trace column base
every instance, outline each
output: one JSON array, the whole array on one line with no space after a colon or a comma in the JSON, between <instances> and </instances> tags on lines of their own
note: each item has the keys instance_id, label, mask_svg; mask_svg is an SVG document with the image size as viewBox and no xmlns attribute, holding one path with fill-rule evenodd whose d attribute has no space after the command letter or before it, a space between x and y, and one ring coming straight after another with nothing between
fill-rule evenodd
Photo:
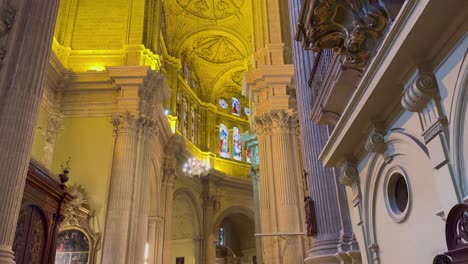
<instances>
[{"instance_id":1,"label":"column base","mask_svg":"<svg viewBox=\"0 0 468 264\"><path fill-rule=\"evenodd\" d=\"M360 251L348 251L346 252L340 252L333 255L328 255L314 256L306 258L304 261L305 264L362 264Z\"/></svg>"},{"instance_id":2,"label":"column base","mask_svg":"<svg viewBox=\"0 0 468 264\"><path fill-rule=\"evenodd\" d=\"M341 264L339 259L336 256L336 254L332 255L323 255L317 256L307 257L304 261L305 264Z\"/></svg>"},{"instance_id":3,"label":"column base","mask_svg":"<svg viewBox=\"0 0 468 264\"><path fill-rule=\"evenodd\" d=\"M11 247L10 246L0 245L0 264L15 264L15 258L14 253Z\"/></svg>"}]
</instances>

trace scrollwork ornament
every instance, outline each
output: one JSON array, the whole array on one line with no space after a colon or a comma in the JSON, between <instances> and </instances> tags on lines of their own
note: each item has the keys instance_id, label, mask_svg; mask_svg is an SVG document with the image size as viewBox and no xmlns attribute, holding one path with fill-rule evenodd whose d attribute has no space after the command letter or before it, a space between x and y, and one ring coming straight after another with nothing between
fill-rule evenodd
<instances>
[{"instance_id":1,"label":"scrollwork ornament","mask_svg":"<svg viewBox=\"0 0 468 264\"><path fill-rule=\"evenodd\" d=\"M342 168L339 178L340 183L341 183L347 186L351 186L353 183L359 180L359 174L357 169L354 164L350 162L346 162L346 163Z\"/></svg>"},{"instance_id":2,"label":"scrollwork ornament","mask_svg":"<svg viewBox=\"0 0 468 264\"><path fill-rule=\"evenodd\" d=\"M405 91L401 102L403 107L408 111L413 112L421 112L427 104L431 98L433 98L436 94L437 90L435 78L432 73L420 73L418 77L413 82Z\"/></svg>"},{"instance_id":3,"label":"scrollwork ornament","mask_svg":"<svg viewBox=\"0 0 468 264\"><path fill-rule=\"evenodd\" d=\"M374 129L370 134L365 144L365 149L369 152L379 153L383 153L387 150L387 146L385 142L384 135L385 137L384 131L376 129Z\"/></svg>"}]
</instances>

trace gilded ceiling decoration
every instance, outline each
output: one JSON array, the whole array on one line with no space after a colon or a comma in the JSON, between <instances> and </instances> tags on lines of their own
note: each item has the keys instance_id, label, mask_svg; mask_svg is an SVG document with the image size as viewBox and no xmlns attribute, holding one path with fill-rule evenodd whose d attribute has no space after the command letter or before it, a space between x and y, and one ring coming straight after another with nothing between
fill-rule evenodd
<instances>
[{"instance_id":1,"label":"gilded ceiling decoration","mask_svg":"<svg viewBox=\"0 0 468 264\"><path fill-rule=\"evenodd\" d=\"M244 57L241 52L237 47L235 42L226 37L218 35L213 35L209 36L204 36L199 38L194 44L193 49L198 56L209 62L216 63L227 63L232 62L236 60L243 60Z\"/></svg>"},{"instance_id":2,"label":"gilded ceiling decoration","mask_svg":"<svg viewBox=\"0 0 468 264\"><path fill-rule=\"evenodd\" d=\"M201 18L213 20L217 20L227 18L233 15L238 13L244 2L244 0L177 0L177 3L187 12L191 14Z\"/></svg>"}]
</instances>

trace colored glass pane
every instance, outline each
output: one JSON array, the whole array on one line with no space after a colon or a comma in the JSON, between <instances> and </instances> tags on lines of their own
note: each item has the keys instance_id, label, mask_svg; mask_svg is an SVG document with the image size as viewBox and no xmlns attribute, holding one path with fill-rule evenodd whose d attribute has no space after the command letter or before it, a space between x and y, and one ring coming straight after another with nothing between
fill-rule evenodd
<instances>
[{"instance_id":1,"label":"colored glass pane","mask_svg":"<svg viewBox=\"0 0 468 264\"><path fill-rule=\"evenodd\" d=\"M241 108L239 99L238 99L234 97L232 99L232 114L235 115L240 116L240 114Z\"/></svg>"},{"instance_id":2,"label":"colored glass pane","mask_svg":"<svg viewBox=\"0 0 468 264\"><path fill-rule=\"evenodd\" d=\"M220 99L219 100L219 105L224 109L226 109L228 107L228 103L226 99L222 98Z\"/></svg>"},{"instance_id":3,"label":"colored glass pane","mask_svg":"<svg viewBox=\"0 0 468 264\"><path fill-rule=\"evenodd\" d=\"M242 150L241 135L238 128L234 126L233 131L233 158L236 160L241 161L242 159Z\"/></svg>"},{"instance_id":4,"label":"colored glass pane","mask_svg":"<svg viewBox=\"0 0 468 264\"><path fill-rule=\"evenodd\" d=\"M219 128L220 132L220 156L225 158L229 158L230 157L229 152L229 132L227 128L224 124L220 124Z\"/></svg>"}]
</instances>

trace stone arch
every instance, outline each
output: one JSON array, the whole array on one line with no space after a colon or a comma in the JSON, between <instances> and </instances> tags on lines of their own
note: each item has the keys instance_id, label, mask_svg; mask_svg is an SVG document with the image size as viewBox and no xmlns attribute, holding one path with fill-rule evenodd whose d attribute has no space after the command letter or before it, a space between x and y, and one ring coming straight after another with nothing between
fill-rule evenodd
<instances>
[{"instance_id":1,"label":"stone arch","mask_svg":"<svg viewBox=\"0 0 468 264\"><path fill-rule=\"evenodd\" d=\"M196 236L201 236L201 228L202 230L201 221L201 213L199 205L195 196L191 190L187 188L183 187L177 189L174 193L173 197L174 201L177 197L179 197L183 196L184 197L190 202L193 207L195 214L195 218L194 229L196 232Z\"/></svg>"},{"instance_id":2,"label":"stone arch","mask_svg":"<svg viewBox=\"0 0 468 264\"><path fill-rule=\"evenodd\" d=\"M246 216L253 222L251 223L255 223L255 221L254 212L249 208L241 206L234 206L226 209L222 212L219 215L214 223L213 228L214 233L217 234L217 230L218 230L220 226L222 221L228 216L232 214L241 214Z\"/></svg>"},{"instance_id":3,"label":"stone arch","mask_svg":"<svg viewBox=\"0 0 468 264\"><path fill-rule=\"evenodd\" d=\"M450 149L456 176L456 183L462 195L464 200L468 199L468 177L465 164L468 162L468 139L466 135L468 127L468 88L468 52L465 52L465 55L462 61L454 91L454 95L452 98L451 106L449 115L450 131L451 144Z\"/></svg>"},{"instance_id":4,"label":"stone arch","mask_svg":"<svg viewBox=\"0 0 468 264\"><path fill-rule=\"evenodd\" d=\"M406 174L405 166L393 160L399 157L405 156L412 157L420 157L426 160L427 164L430 164L429 156L427 148L423 142L410 132L404 129L392 129L386 137L386 142L388 149L385 154L376 153L372 153L368 161L363 188L362 199L362 213L364 229L365 248L370 248L369 257L371 263L379 263L380 258L378 249L379 241L379 230L376 221L378 207L385 207L385 205L378 203L378 195L383 194L380 187L388 173L396 168ZM414 181L409 175L407 178L409 188L411 192L411 185ZM411 216L412 201L409 201L409 213ZM386 212L382 217L389 217ZM374 247L376 250L370 249Z\"/></svg>"}]
</instances>

